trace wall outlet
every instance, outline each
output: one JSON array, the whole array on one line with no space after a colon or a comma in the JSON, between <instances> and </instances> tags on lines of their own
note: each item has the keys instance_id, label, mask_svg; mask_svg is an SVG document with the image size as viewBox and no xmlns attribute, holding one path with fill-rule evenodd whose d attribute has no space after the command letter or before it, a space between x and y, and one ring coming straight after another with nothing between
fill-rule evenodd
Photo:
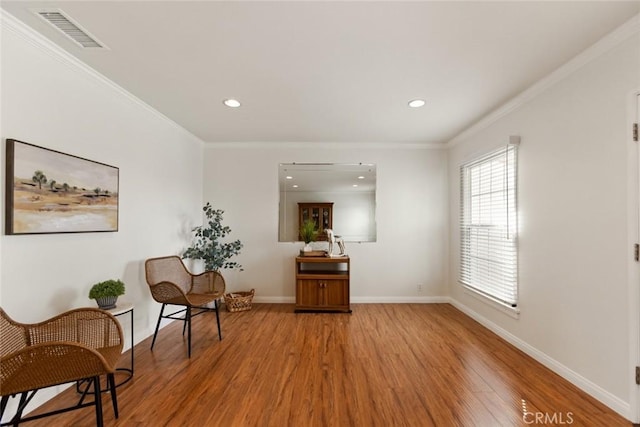
<instances>
[{"instance_id":1,"label":"wall outlet","mask_svg":"<svg viewBox=\"0 0 640 427\"><path fill-rule=\"evenodd\" d=\"M417 290L418 292L422 292L423 289L421 284L418 284L417 286Z\"/></svg>"}]
</instances>

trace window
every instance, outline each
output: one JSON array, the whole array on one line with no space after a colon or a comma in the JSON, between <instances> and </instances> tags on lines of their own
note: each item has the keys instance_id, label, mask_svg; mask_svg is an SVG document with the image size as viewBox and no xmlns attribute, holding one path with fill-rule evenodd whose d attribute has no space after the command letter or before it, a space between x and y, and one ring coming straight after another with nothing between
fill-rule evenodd
<instances>
[{"instance_id":1,"label":"window","mask_svg":"<svg viewBox=\"0 0 640 427\"><path fill-rule=\"evenodd\" d=\"M463 285L502 304L512 307L517 307L517 234L517 146L509 145L472 162L462 165L460 169L461 177L461 265L460 280Z\"/></svg>"}]
</instances>

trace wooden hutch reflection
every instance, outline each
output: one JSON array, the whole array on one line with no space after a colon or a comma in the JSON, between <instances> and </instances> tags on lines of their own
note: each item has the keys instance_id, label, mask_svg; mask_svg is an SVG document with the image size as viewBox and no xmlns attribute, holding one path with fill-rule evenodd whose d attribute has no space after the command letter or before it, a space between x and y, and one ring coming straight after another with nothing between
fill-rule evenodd
<instances>
[{"instance_id":1,"label":"wooden hutch reflection","mask_svg":"<svg viewBox=\"0 0 640 427\"><path fill-rule=\"evenodd\" d=\"M298 203L299 218L298 229L305 221L309 219L315 222L318 233L317 240L322 241L327 239L324 229L333 229L332 223L333 203ZM301 236L298 236L299 240L302 240Z\"/></svg>"}]
</instances>

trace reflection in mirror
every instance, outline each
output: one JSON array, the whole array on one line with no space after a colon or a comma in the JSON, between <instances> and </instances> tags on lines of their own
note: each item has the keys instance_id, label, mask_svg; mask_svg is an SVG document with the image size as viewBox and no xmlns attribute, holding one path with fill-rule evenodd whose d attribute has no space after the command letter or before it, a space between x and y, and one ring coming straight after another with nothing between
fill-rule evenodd
<instances>
[{"instance_id":1,"label":"reflection in mirror","mask_svg":"<svg viewBox=\"0 0 640 427\"><path fill-rule=\"evenodd\" d=\"M346 242L371 242L376 241L375 207L376 191L376 166L372 164L298 163L279 164L279 241L284 242L302 241L299 235L300 221L309 218L317 221L320 229L329 228ZM332 207L327 210L326 206Z\"/></svg>"}]
</instances>

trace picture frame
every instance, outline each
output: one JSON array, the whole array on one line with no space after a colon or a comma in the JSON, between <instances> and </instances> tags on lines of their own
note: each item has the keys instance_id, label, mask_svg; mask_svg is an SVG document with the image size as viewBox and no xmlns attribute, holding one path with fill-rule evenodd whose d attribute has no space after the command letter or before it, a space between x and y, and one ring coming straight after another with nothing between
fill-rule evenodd
<instances>
[{"instance_id":1,"label":"picture frame","mask_svg":"<svg viewBox=\"0 0 640 427\"><path fill-rule=\"evenodd\" d=\"M118 232L119 214L119 168L102 163L13 139L6 139L5 235L100 232Z\"/></svg>"}]
</instances>

